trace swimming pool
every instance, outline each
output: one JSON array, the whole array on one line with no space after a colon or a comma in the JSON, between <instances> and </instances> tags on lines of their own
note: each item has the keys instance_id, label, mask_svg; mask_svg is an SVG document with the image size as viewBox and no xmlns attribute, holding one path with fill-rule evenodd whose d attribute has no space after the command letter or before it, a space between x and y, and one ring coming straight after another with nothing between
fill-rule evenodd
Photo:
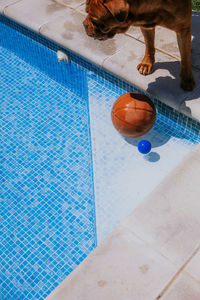
<instances>
[{"instance_id":1,"label":"swimming pool","mask_svg":"<svg viewBox=\"0 0 200 300\"><path fill-rule=\"evenodd\" d=\"M145 156L138 153L137 144L140 139L125 139L116 132L112 125L110 118L111 107L118 96L126 92L136 90L134 87L91 64L68 50L64 49L69 55L71 62L67 64L58 62L56 53L61 47L14 23L6 18L1 17L1 44L0 60L1 68L1 123L1 175L0 180L1 192L1 255L0 260L1 284L0 299L43 299L92 251L180 162L183 158L199 141L199 124L154 99L158 111L157 120L153 128L146 136L152 143L152 152Z\"/></svg>"}]
</instances>

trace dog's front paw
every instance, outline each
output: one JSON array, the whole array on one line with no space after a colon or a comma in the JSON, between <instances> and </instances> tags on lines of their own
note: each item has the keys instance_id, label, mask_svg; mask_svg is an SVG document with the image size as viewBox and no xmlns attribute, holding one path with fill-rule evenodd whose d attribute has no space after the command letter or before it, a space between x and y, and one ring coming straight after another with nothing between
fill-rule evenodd
<instances>
[{"instance_id":1,"label":"dog's front paw","mask_svg":"<svg viewBox=\"0 0 200 300\"><path fill-rule=\"evenodd\" d=\"M192 91L194 89L195 83L193 76L187 77L183 77L182 75L181 80L181 88L187 91Z\"/></svg>"},{"instance_id":2,"label":"dog's front paw","mask_svg":"<svg viewBox=\"0 0 200 300\"><path fill-rule=\"evenodd\" d=\"M145 75L150 75L148 74L152 73L152 69L153 69L151 64L145 64L141 63L137 66L137 70L138 70L140 74Z\"/></svg>"},{"instance_id":3,"label":"dog's front paw","mask_svg":"<svg viewBox=\"0 0 200 300\"><path fill-rule=\"evenodd\" d=\"M137 66L137 70L138 70L140 74L144 75L148 75L152 73L153 69L154 59L153 59L150 57L144 57L141 63Z\"/></svg>"}]
</instances>

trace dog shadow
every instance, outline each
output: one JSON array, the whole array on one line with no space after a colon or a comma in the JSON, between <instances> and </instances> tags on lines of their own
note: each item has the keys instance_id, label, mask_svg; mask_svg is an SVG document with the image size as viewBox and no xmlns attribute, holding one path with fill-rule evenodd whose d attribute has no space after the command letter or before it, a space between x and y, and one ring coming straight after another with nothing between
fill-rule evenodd
<instances>
[{"instance_id":1,"label":"dog shadow","mask_svg":"<svg viewBox=\"0 0 200 300\"><path fill-rule=\"evenodd\" d=\"M181 107L185 112L189 116L191 116L191 112L190 108L186 105L186 101L191 101L200 98L200 28L200 14L194 11L193 10L192 17L192 39L191 56L193 73L195 81L195 87L193 91L185 91L180 88L180 61L162 62L155 62L154 67L154 71L159 69L168 70L168 71L172 77L168 76L164 76L158 77L155 81L148 84L147 92L154 95L156 91L160 91L160 95L169 93L168 94L175 102L177 98L177 108ZM181 102L178 101L179 97L182 99L186 99ZM165 92L167 88L167 93Z\"/></svg>"},{"instance_id":2,"label":"dog shadow","mask_svg":"<svg viewBox=\"0 0 200 300\"><path fill-rule=\"evenodd\" d=\"M190 117L192 117L191 109L187 106L186 102L194 100L200 98L200 84L199 86L200 80L200 71L198 72L193 72L194 78L196 84L194 90L192 91L185 91L180 88L180 78L179 73L177 76L177 73L175 69L177 69L177 64L180 69L180 65L179 62L173 61L175 62L163 62L155 63L155 66L154 70L159 69L163 69L168 70L173 77L167 76L158 77L154 82L149 83L147 88L147 92L154 95L156 90L163 90L163 95L166 90L167 87L168 91L169 97L171 96L173 99L177 99L177 106L179 109L181 105L181 107L182 111ZM186 99L181 102L178 101L179 96L183 99ZM166 92L165 95L166 97Z\"/></svg>"},{"instance_id":3,"label":"dog shadow","mask_svg":"<svg viewBox=\"0 0 200 300\"><path fill-rule=\"evenodd\" d=\"M199 72L200 70L200 13L193 11L192 14L192 22L191 26L192 34L192 39L191 56L192 64L193 66L198 68Z\"/></svg>"}]
</instances>

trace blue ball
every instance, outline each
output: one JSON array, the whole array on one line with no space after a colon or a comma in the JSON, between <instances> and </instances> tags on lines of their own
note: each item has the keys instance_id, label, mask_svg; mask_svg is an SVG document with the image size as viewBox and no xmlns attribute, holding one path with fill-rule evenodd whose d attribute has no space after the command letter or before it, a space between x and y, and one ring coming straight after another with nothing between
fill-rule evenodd
<instances>
[{"instance_id":1,"label":"blue ball","mask_svg":"<svg viewBox=\"0 0 200 300\"><path fill-rule=\"evenodd\" d=\"M151 144L150 142L146 140L143 140L139 142L138 145L138 149L140 153L145 154L149 153L151 150Z\"/></svg>"}]
</instances>

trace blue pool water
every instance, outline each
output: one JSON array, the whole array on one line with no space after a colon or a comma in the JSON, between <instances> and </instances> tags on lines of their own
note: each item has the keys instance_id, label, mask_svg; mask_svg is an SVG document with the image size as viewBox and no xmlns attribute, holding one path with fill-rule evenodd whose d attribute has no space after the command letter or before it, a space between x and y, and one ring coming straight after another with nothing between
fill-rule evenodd
<instances>
[{"instance_id":1,"label":"blue pool water","mask_svg":"<svg viewBox=\"0 0 200 300\"><path fill-rule=\"evenodd\" d=\"M42 299L81 262L96 245L96 233L90 134L88 111L88 105L87 101L28 64L9 50L1 46L0 57L0 81L2 86L0 98L0 118L1 122L0 131L1 140L0 149L0 184L1 188L0 212L1 216L0 229L0 278L1 282L0 299ZM9 35L12 30L1 24L0 32L4 31L5 35ZM18 38L18 34L16 42L23 43L24 37Z\"/></svg>"},{"instance_id":2,"label":"blue pool water","mask_svg":"<svg viewBox=\"0 0 200 300\"><path fill-rule=\"evenodd\" d=\"M13 29L13 23L2 17L3 23L0 23L0 80L1 84L0 97L0 213L0 300L19 299L44 299L113 229L125 217L140 203L143 199L184 157L199 141L199 124L181 115L176 114L173 110L155 100L158 112L157 120L153 129L146 137L152 142L152 152L147 156L141 155L137 150L138 139L123 139L113 128L110 118L110 110L115 99L125 92L135 90L132 86L114 78L69 52L72 61L68 64L58 63L56 53L58 46L31 33L28 37ZM24 30L16 25L17 29Z\"/></svg>"}]
</instances>

